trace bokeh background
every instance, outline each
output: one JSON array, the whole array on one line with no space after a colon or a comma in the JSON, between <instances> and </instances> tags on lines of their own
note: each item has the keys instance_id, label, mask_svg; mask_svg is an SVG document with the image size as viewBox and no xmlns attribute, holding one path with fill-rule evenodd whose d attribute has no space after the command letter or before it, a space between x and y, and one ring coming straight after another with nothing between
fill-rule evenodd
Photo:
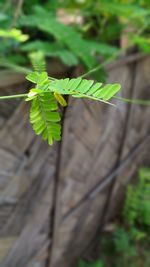
<instances>
[{"instance_id":1,"label":"bokeh background","mask_svg":"<svg viewBox=\"0 0 150 267\"><path fill-rule=\"evenodd\" d=\"M68 106L61 109L62 115L62 140L50 146L39 137L35 135L29 122L29 108L30 104L20 99L0 100L0 267L7 267L103 267L134 267L150 267L149 243L150 219L150 135L150 55L150 1L114 0L78 0L74 1L64 0L0 0L0 96L27 93L31 85L25 78L27 73L32 69L31 58L37 57L40 52L45 58L49 75L56 78L83 76L99 82L119 83L123 86L116 98L112 99L115 107L100 102L84 99L67 98Z\"/></svg>"}]
</instances>

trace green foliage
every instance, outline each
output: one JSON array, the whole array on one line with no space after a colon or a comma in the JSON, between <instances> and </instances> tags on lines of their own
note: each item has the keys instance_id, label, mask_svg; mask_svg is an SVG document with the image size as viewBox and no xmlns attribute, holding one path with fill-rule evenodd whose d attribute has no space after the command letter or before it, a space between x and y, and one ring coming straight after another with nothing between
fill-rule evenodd
<instances>
[{"instance_id":1,"label":"green foliage","mask_svg":"<svg viewBox=\"0 0 150 267\"><path fill-rule=\"evenodd\" d=\"M129 186L127 192L124 205L123 218L121 218L121 222L115 227L113 232L102 239L100 249L100 261L104 267L142 267L146 267L150 266L150 256L149 251L150 235L149 237L150 229L150 169L146 168L141 168L139 172L139 182L135 185ZM94 267L97 261L90 264L80 261L78 267L82 267L90 266Z\"/></svg>"},{"instance_id":2,"label":"green foliage","mask_svg":"<svg viewBox=\"0 0 150 267\"><path fill-rule=\"evenodd\" d=\"M5 62L4 63L8 61L8 57L6 57L6 54L7 56L12 48L15 52L16 47L22 43L28 40L29 36L27 34L23 34L21 30L14 28L8 30L0 29L0 40L1 38L0 46L0 50L1 62ZM9 61L12 62L18 61L20 62L23 60L24 63L24 59L21 55L17 54L16 53L15 58L13 54L10 54L9 57Z\"/></svg>"},{"instance_id":3,"label":"green foliage","mask_svg":"<svg viewBox=\"0 0 150 267\"><path fill-rule=\"evenodd\" d=\"M81 260L80 262L79 260L78 267L103 267L103 263L99 260L100 261L90 262L86 262Z\"/></svg>"},{"instance_id":4,"label":"green foliage","mask_svg":"<svg viewBox=\"0 0 150 267\"><path fill-rule=\"evenodd\" d=\"M137 47L141 48L139 49L145 53L149 54L150 52L150 38L146 37L137 36L133 36L131 39L131 41L135 44L139 46Z\"/></svg>"},{"instance_id":5,"label":"green foliage","mask_svg":"<svg viewBox=\"0 0 150 267\"><path fill-rule=\"evenodd\" d=\"M23 25L30 27L37 27L41 30L53 36L58 40L73 52L75 56L80 58L85 65L90 68L97 64L95 60L91 54L91 50L88 48L87 43L79 34L68 26L64 25L56 20L56 18L41 7L36 7L34 8L34 12L32 15L22 18L21 23Z\"/></svg>"},{"instance_id":6,"label":"green foliage","mask_svg":"<svg viewBox=\"0 0 150 267\"><path fill-rule=\"evenodd\" d=\"M85 22L82 28L84 37L89 36L93 37L93 30L96 36L96 40L100 42L111 43L115 44L117 46L118 42L120 42L120 39L125 32L127 37L129 34L129 41L130 39L130 34L132 31L133 36L139 36L145 39L144 43L149 37L150 15L150 6L149 1L143 0L145 1L131 0L109 0L111 1L104 0L98 1L100 0L91 1L93 0L87 0L83 1L67 1L68 13L70 8L72 8L71 11L78 9L79 13L85 18ZM137 44L139 47L141 45Z\"/></svg>"},{"instance_id":7,"label":"green foliage","mask_svg":"<svg viewBox=\"0 0 150 267\"><path fill-rule=\"evenodd\" d=\"M132 257L136 256L137 250L136 252L136 248L134 244L132 244L132 236L123 228L117 228L115 232L113 237L114 239L114 243L116 252L121 254L125 254L128 255L129 258Z\"/></svg>"},{"instance_id":8,"label":"green foliage","mask_svg":"<svg viewBox=\"0 0 150 267\"><path fill-rule=\"evenodd\" d=\"M40 72L36 71L34 72L29 73L26 77L28 79L26 80L32 81L30 82L37 84L35 83L39 84L37 85L38 87L37 88L42 90L40 91L38 92L42 92L43 91L42 88L43 90L44 85L50 84L48 82L48 76L47 72L42 72L44 71ZM33 89L31 89L30 91L31 93ZM36 67L37 69L37 64Z\"/></svg>"},{"instance_id":9,"label":"green foliage","mask_svg":"<svg viewBox=\"0 0 150 267\"><path fill-rule=\"evenodd\" d=\"M126 3L124 3L120 1L112 1L102 0L100 5L98 6L98 10L101 12L107 12L110 14L114 15L114 16L118 15L124 17L129 18L130 20L135 18L138 19L138 18L141 19L141 18L146 16L149 14L149 10L147 10L141 7L137 4L133 4L128 2L130 1L126 1Z\"/></svg>"},{"instance_id":10,"label":"green foliage","mask_svg":"<svg viewBox=\"0 0 150 267\"><path fill-rule=\"evenodd\" d=\"M150 170L148 169L142 168L140 171L139 175L140 177L138 185L134 186L129 185L128 189L124 208L124 217L127 223L130 224L134 225L134 224L138 223L142 225L150 226Z\"/></svg>"},{"instance_id":11,"label":"green foliage","mask_svg":"<svg viewBox=\"0 0 150 267\"><path fill-rule=\"evenodd\" d=\"M27 101L31 101L30 116L30 121L36 134L37 135L41 135L43 140L47 140L50 146L51 145L52 145L54 140L59 141L61 138L61 126L59 123L61 119L60 115L58 111L58 105L54 95L52 92L45 91L45 86L49 85L48 75L46 71L44 71L45 69L45 61L42 53L40 52L31 55L31 60L35 71L30 73L27 75L27 79L33 83L36 84L36 88L31 89L26 100Z\"/></svg>"},{"instance_id":12,"label":"green foliage","mask_svg":"<svg viewBox=\"0 0 150 267\"><path fill-rule=\"evenodd\" d=\"M63 79L57 80L59 79L50 78L45 70L45 61L42 52L38 52L30 55L31 59L35 71L28 74L26 78L36 86L31 89L26 100L27 101L31 101L30 117L30 121L33 126L33 129L37 135L41 134L43 139L48 141L51 146L54 140L59 141L61 138L61 126L59 123L60 119L60 115L58 111L58 107L57 102L63 106L68 105L62 95L71 95L78 98L83 98L83 97L108 103L107 101L111 99L120 89L121 86L118 84L108 84L102 87L102 83L94 83L94 81L80 78L68 79L70 78Z\"/></svg>"},{"instance_id":13,"label":"green foliage","mask_svg":"<svg viewBox=\"0 0 150 267\"><path fill-rule=\"evenodd\" d=\"M51 42L42 41L38 40L31 42L29 42L21 47L21 50L27 52L37 51L41 51L44 55L48 57L52 57L61 59L61 61L65 64L69 66L73 66L78 64L79 62L76 56L70 51L69 51L66 49L60 44L55 43Z\"/></svg>"},{"instance_id":14,"label":"green foliage","mask_svg":"<svg viewBox=\"0 0 150 267\"><path fill-rule=\"evenodd\" d=\"M34 71L37 72L39 73L37 74L36 72L36 75L43 76L40 74L46 70L46 64L44 54L40 51L38 52L29 53L31 54L29 55ZM31 73L30 73L30 75L35 75ZM34 82L37 83L39 82Z\"/></svg>"},{"instance_id":15,"label":"green foliage","mask_svg":"<svg viewBox=\"0 0 150 267\"><path fill-rule=\"evenodd\" d=\"M93 80L88 80L80 78L76 78L72 79L66 78L67 79L62 79L51 82L49 88L50 91L55 92L66 95L66 94L71 95L74 97L83 98L83 97L92 99L96 100L105 101L109 100L119 91L121 87L120 84L108 84L104 86L102 86L102 83L95 83L95 85Z\"/></svg>"},{"instance_id":16,"label":"green foliage","mask_svg":"<svg viewBox=\"0 0 150 267\"><path fill-rule=\"evenodd\" d=\"M36 94L40 94L43 92L52 92L64 95L72 95L73 97L80 98L87 98L95 100L97 100L108 103L107 100L109 100L119 91L121 87L120 84L110 84L104 85L101 83L94 83L94 81L80 78L75 78L71 79L67 78L63 79L53 79L55 80L48 79L48 75L47 72L39 72L35 71L28 74L26 78L30 81L34 83L37 83L37 89L40 90L36 92ZM33 91L33 89L31 89L28 95L30 96Z\"/></svg>"},{"instance_id":17,"label":"green foliage","mask_svg":"<svg viewBox=\"0 0 150 267\"><path fill-rule=\"evenodd\" d=\"M9 39L7 38L12 39L13 39L19 42L26 42L24 41L28 40L28 35L22 33L21 30L16 29L14 28L15 29L6 30L0 29L0 37Z\"/></svg>"},{"instance_id":18,"label":"green foliage","mask_svg":"<svg viewBox=\"0 0 150 267\"><path fill-rule=\"evenodd\" d=\"M54 140L59 141L61 138L61 127L59 123L60 119L60 115L57 110L58 107L55 98L52 93L48 92L45 92L47 93L37 95L32 101L30 112L30 121L36 134L39 135L41 134L43 140L48 140L49 145L52 145L53 141Z\"/></svg>"},{"instance_id":19,"label":"green foliage","mask_svg":"<svg viewBox=\"0 0 150 267\"><path fill-rule=\"evenodd\" d=\"M2 0L0 4L0 17L1 41L0 45L1 65L6 67L5 60L8 62L7 67L17 64L24 66L28 64L28 54L34 52L40 51L48 58L57 58L65 64L69 66L75 66L82 63L87 71L92 69L101 62L117 56L120 50L120 40L125 31L130 41L127 45L137 45L144 53L149 53L149 42L150 6L148 1L120 0L101 1L97 0L72 1L52 0L41 1L43 0L24 1L23 5L19 12L16 21L15 19L17 7L10 1L4 1ZM106 78L106 72L102 66L97 71L92 73L92 77L98 81L105 82ZM59 13L62 9L66 18L74 16L75 22L70 25L65 25L61 21ZM78 16L82 18L80 23L76 22ZM21 44L21 40L27 43ZM19 30L21 33L20 37L18 34ZM2 37L7 36L7 39ZM14 38L8 38L9 37L16 37Z\"/></svg>"},{"instance_id":20,"label":"green foliage","mask_svg":"<svg viewBox=\"0 0 150 267\"><path fill-rule=\"evenodd\" d=\"M55 56L60 57L63 62L69 65L76 65L80 61L83 63L87 70L89 70L98 64L95 55L100 54L107 57L115 53L118 49L106 44L100 44L96 42L85 39L73 27L65 25L59 22L53 14L38 6L36 6L32 15L25 16L21 18L21 25L31 27L35 27L53 37L57 43L55 49L53 43L43 42L38 41L29 43L21 48L25 51L31 51L40 49L43 52L48 56ZM99 79L104 81L104 75L103 77L102 72L98 72Z\"/></svg>"}]
</instances>

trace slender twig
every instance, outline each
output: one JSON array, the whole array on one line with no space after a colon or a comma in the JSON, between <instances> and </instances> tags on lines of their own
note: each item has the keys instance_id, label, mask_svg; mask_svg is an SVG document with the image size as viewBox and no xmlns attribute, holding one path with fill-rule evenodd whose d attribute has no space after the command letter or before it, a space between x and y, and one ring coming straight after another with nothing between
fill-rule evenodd
<instances>
[{"instance_id":1,"label":"slender twig","mask_svg":"<svg viewBox=\"0 0 150 267\"><path fill-rule=\"evenodd\" d=\"M15 13L14 12L14 16L11 27L15 27L17 22L17 20L21 12L24 0L18 0L18 1Z\"/></svg>"},{"instance_id":2,"label":"slender twig","mask_svg":"<svg viewBox=\"0 0 150 267\"><path fill-rule=\"evenodd\" d=\"M130 43L125 47L121 48L113 54L111 55L113 56L111 56L102 63L98 65L92 69L80 76L82 78L87 76L97 71L103 67L106 67L108 63L109 63L113 60L117 58L117 57L122 55L122 54L127 52L129 48L133 47L130 44ZM147 25L148 27L148 24L145 24L142 28L138 30L137 34L140 35L143 33L146 28Z\"/></svg>"},{"instance_id":3,"label":"slender twig","mask_svg":"<svg viewBox=\"0 0 150 267\"><path fill-rule=\"evenodd\" d=\"M145 106L150 105L150 100L137 99L133 99L123 98L118 96L114 96L116 97L112 97L114 98L121 101L122 103L122 101L125 102L133 104L143 105L147 105Z\"/></svg>"},{"instance_id":4,"label":"slender twig","mask_svg":"<svg viewBox=\"0 0 150 267\"><path fill-rule=\"evenodd\" d=\"M27 74L31 72L32 70L29 68L20 66L13 63L7 62L8 61L5 62L0 60L0 67L5 67L10 69L19 73Z\"/></svg>"},{"instance_id":5,"label":"slender twig","mask_svg":"<svg viewBox=\"0 0 150 267\"><path fill-rule=\"evenodd\" d=\"M121 49L120 49L110 57L102 63L98 65L94 68L92 69L80 76L82 78L88 76L93 73L97 71L103 67L104 67L110 62L114 59L116 59L116 57L120 55L127 50L127 48L123 48Z\"/></svg>"},{"instance_id":6,"label":"slender twig","mask_svg":"<svg viewBox=\"0 0 150 267\"><path fill-rule=\"evenodd\" d=\"M0 100L7 100L17 98L25 98L29 95L27 93L25 94L12 95L4 96L0 96Z\"/></svg>"}]
</instances>

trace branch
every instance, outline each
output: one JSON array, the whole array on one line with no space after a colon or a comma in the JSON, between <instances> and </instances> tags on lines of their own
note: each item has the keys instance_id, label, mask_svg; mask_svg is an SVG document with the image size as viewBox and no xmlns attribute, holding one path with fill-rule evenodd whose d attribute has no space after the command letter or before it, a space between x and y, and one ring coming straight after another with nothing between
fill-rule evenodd
<instances>
[{"instance_id":1,"label":"branch","mask_svg":"<svg viewBox=\"0 0 150 267\"><path fill-rule=\"evenodd\" d=\"M17 7L16 8L16 12L15 10L13 21L11 27L15 27L15 26L17 22L17 20L21 12L24 0L18 0Z\"/></svg>"}]
</instances>

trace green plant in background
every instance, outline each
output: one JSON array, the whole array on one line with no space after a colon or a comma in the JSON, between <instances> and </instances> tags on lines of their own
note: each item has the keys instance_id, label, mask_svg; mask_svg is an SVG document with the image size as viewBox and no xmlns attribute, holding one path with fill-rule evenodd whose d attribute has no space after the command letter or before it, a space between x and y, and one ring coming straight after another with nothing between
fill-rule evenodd
<instances>
[{"instance_id":1,"label":"green plant in background","mask_svg":"<svg viewBox=\"0 0 150 267\"><path fill-rule=\"evenodd\" d=\"M121 266L138 267L143 266L147 267L150 263L149 245L150 239L149 240L150 226L150 169L146 168L141 168L139 172L139 182L135 185L129 185L128 187L124 205L123 214L123 226L117 227L113 235L112 245L114 246L114 257L116 257L114 266L117 267Z\"/></svg>"},{"instance_id":2,"label":"green plant in background","mask_svg":"<svg viewBox=\"0 0 150 267\"><path fill-rule=\"evenodd\" d=\"M142 168L139 173L139 183L135 186L131 185L128 187L126 199L124 209L124 218L128 225L136 225L137 223L145 227L150 227L150 170L145 168Z\"/></svg>"},{"instance_id":3,"label":"green plant in background","mask_svg":"<svg viewBox=\"0 0 150 267\"><path fill-rule=\"evenodd\" d=\"M7 58L7 62L13 63L17 63L22 65L27 64L27 56L30 52L35 52L39 51L43 52L46 57L51 58L58 58L65 64L69 66L75 66L81 63L84 65L86 70L89 70L94 67L98 64L96 57L97 54L101 54L102 56L107 57L115 53L118 49L108 44L101 44L93 40L93 41L83 38L81 33L74 27L65 25L59 22L52 4L51 1L47 1L47 5L43 5L40 1L36 1L40 5L33 5L27 10L27 14L22 14L16 23L16 27L28 29L28 33L29 39L24 46L19 43L12 44L12 38L6 43L10 46L6 48L5 44L5 40L6 39L2 38L2 48L1 53L5 54L5 60ZM97 73L93 73L93 78L101 81L105 81L105 72L100 68ZM6 16L6 25L3 20L4 27L3 32L8 32L8 25L11 24L10 16ZM6 66L5 61L1 58L1 66ZM26 9L27 2L22 10L22 12ZM42 38L38 39L38 36L42 34ZM11 55L15 53L15 57ZM26 60L23 61L23 56ZM17 56L19 53L20 57ZM6 13L2 13L3 15Z\"/></svg>"},{"instance_id":4,"label":"green plant in background","mask_svg":"<svg viewBox=\"0 0 150 267\"><path fill-rule=\"evenodd\" d=\"M21 30L15 29L14 30L13 28L9 30L5 30L1 29L0 32L0 37L1 37L5 39L12 39L19 42L26 42L24 41L28 40L28 35L24 34L22 34Z\"/></svg>"},{"instance_id":5,"label":"green plant in background","mask_svg":"<svg viewBox=\"0 0 150 267\"><path fill-rule=\"evenodd\" d=\"M82 267L90 266L95 267L98 262L104 267L141 267L150 267L150 255L149 251L150 237L149 238L150 230L150 168L141 168L139 172L139 180L137 184L128 186L127 192L124 205L123 212L123 216L120 223L114 230L112 234L103 238L101 242L100 253L100 261L92 262L94 263L79 262L78 267Z\"/></svg>"},{"instance_id":6,"label":"green plant in background","mask_svg":"<svg viewBox=\"0 0 150 267\"><path fill-rule=\"evenodd\" d=\"M149 29L150 19L149 14L150 16L150 6L147 0L143 1L134 0L136 1L125 0L119 1L121 0L109 0L111 1L103 0L100 1L98 0L95 1L89 0L80 1L76 0L77 1L66 1L66 8L72 12L77 9L81 15L85 17L85 21L83 29L86 34L93 34L93 29L96 34L96 39L100 41L110 42L119 39L123 31L129 27L129 31L132 28L133 35L139 35L139 33L146 36L148 34L147 30Z\"/></svg>"},{"instance_id":7,"label":"green plant in background","mask_svg":"<svg viewBox=\"0 0 150 267\"><path fill-rule=\"evenodd\" d=\"M28 35L28 39L23 45L20 41L9 38L6 45L6 39L1 37L1 43L0 48L1 60L0 65L6 67L7 60L7 67L13 67L12 63L24 66L29 63L28 53L40 51L48 58L59 58L65 64L69 66L77 66L79 63L83 65L86 71L90 70L95 67L101 62L114 58L123 50L120 47L120 40L124 34L128 35L128 47L135 45L139 47L143 52L149 53L149 36L150 14L150 6L148 1L112 0L108 1L104 0L100 1L86 0L80 1L76 0L72 1L50 0L44 1L40 0L28 1L30 0L22 1L22 6L14 6L11 1L4 1L2 0L0 4L0 29L4 32L16 27L18 29L23 31L23 34ZM65 16L82 16L82 23L75 22L70 25L65 25L61 22L58 13L61 10L65 11ZM98 81L105 81L106 75L102 65L98 66L97 71L92 73L92 77Z\"/></svg>"},{"instance_id":8,"label":"green plant in background","mask_svg":"<svg viewBox=\"0 0 150 267\"><path fill-rule=\"evenodd\" d=\"M97 66L98 62L95 55L100 54L105 57L109 56L115 53L118 49L107 44L101 44L95 41L93 41L83 38L72 26L68 26L60 23L54 14L47 11L41 7L36 6L32 15L25 16L21 18L21 25L31 27L37 28L43 32L47 33L49 36L54 38L56 42L55 47L53 42L44 42L39 40L30 42L22 47L21 49L26 52L37 51L41 51L47 56L56 57L56 56L60 57L63 62L68 65L76 65L80 62L85 66L86 70L89 70L96 66ZM100 81L104 80L104 77L100 74L104 73L99 70L93 77Z\"/></svg>"},{"instance_id":9,"label":"green plant in background","mask_svg":"<svg viewBox=\"0 0 150 267\"><path fill-rule=\"evenodd\" d=\"M94 262L90 262L89 264L89 262L85 262L81 260L80 262L79 260L78 267L103 267L103 263L99 260Z\"/></svg>"}]
</instances>

